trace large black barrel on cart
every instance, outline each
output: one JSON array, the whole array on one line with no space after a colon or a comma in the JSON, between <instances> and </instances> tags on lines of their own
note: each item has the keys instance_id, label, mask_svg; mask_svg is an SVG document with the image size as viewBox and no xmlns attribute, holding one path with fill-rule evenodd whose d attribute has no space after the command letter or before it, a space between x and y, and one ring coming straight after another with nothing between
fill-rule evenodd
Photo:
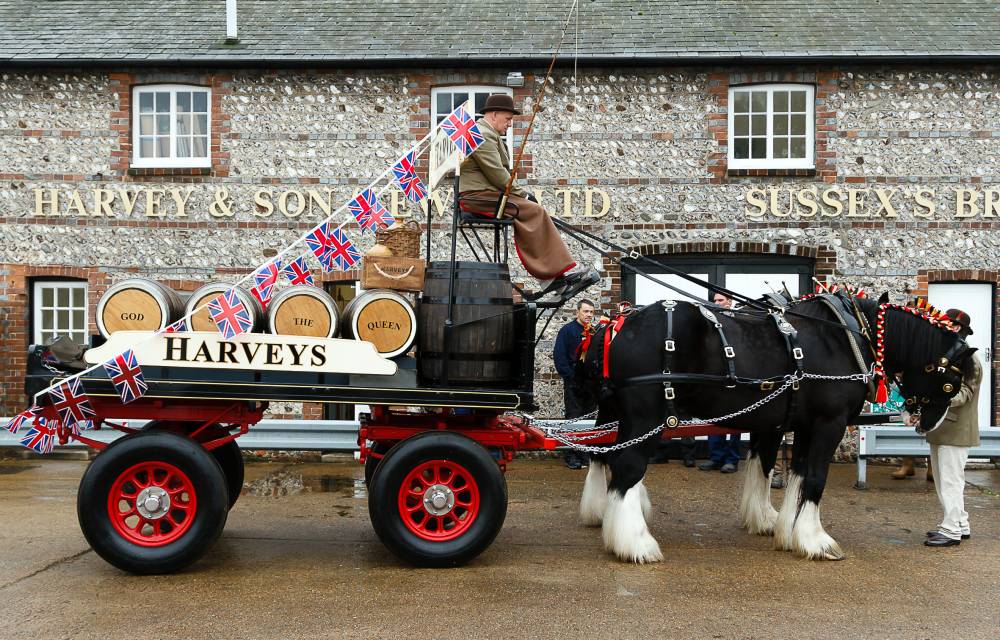
<instances>
[{"instance_id":1,"label":"large black barrel on cart","mask_svg":"<svg viewBox=\"0 0 1000 640\"><path fill-rule=\"evenodd\" d=\"M432 262L426 272L424 288L419 308L418 371L423 384L493 386L506 384L513 378L514 324L514 303L509 269L506 264L471 262L455 262L450 329L448 328L450 267L449 262Z\"/></svg>"}]
</instances>

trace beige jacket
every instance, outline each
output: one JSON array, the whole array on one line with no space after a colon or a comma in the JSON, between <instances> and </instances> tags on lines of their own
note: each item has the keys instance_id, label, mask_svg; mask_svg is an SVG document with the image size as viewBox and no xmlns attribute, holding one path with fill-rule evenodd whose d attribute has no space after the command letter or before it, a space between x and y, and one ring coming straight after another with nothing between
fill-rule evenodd
<instances>
[{"instance_id":1,"label":"beige jacket","mask_svg":"<svg viewBox=\"0 0 1000 640\"><path fill-rule=\"evenodd\" d=\"M483 119L478 119L477 125L484 138L484 142L468 157L463 162L460 169L459 193L489 190L503 192L510 177L510 158L504 138ZM511 188L511 195L526 197L528 193L515 184Z\"/></svg>"},{"instance_id":2,"label":"beige jacket","mask_svg":"<svg viewBox=\"0 0 1000 640\"><path fill-rule=\"evenodd\" d=\"M976 355L973 354L967 364L967 370L972 369L963 380L960 391L951 401L951 405L941 425L936 429L927 434L926 439L929 444L945 445L965 447L974 447L980 444L978 417L978 402L982 373L982 368Z\"/></svg>"}]
</instances>

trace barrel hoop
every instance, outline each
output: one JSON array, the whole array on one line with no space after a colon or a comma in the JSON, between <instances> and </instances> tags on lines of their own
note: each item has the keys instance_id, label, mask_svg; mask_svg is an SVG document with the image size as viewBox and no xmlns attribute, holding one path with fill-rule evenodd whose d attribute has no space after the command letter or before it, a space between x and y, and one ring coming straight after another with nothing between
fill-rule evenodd
<instances>
[{"instance_id":1,"label":"barrel hoop","mask_svg":"<svg viewBox=\"0 0 1000 640\"><path fill-rule=\"evenodd\" d=\"M459 305L513 305L513 299L509 297L505 298L481 298L461 296L454 296L454 304ZM447 305L448 301L447 297L421 297L421 304Z\"/></svg>"}]
</instances>

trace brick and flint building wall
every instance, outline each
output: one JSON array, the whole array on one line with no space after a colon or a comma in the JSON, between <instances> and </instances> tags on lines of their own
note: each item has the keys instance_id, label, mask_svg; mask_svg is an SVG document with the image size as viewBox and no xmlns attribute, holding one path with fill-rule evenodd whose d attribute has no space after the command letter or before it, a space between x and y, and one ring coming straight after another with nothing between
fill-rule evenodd
<instances>
[{"instance_id":1,"label":"brick and flint building wall","mask_svg":"<svg viewBox=\"0 0 1000 640\"><path fill-rule=\"evenodd\" d=\"M519 43L468 39L470 50L457 53L438 38L410 39L407 56L327 35L292 10L298 3L242 2L241 44L224 44L224 12L181 3L191 13L177 26L151 9L126 8L163 29L153 44L126 35L110 49L93 43L107 15L92 13L100 3L59 2L58 15L38 16L28 3L0 1L0 14L18 26L0 38L0 414L10 415L24 407L23 382L27 348L40 328L38 283L85 283L84 314L85 334L93 336L97 300L111 284L126 277L150 277L187 292L208 281L237 280L325 218L429 131L442 95L508 90L527 111L545 70L555 23L538 19L551 3L529 2L507 19L534 25ZM958 3L951 9L907 5L908 15L923 15L908 45L881 52L863 30L839 42L796 43L828 25L792 29L792 17L765 14L780 3L759 3L779 44L721 38L740 16L715 16L689 33L668 14L645 15L662 29L637 32L625 50L592 33L626 29L615 16L581 16L581 47L575 79L569 55L562 59L529 141L520 179L551 212L625 248L678 266L690 263L765 264L773 271L786 263L821 280L853 283L902 303L940 283L997 283L1000 206L1000 72L994 62L1000 44L982 33L972 53L958 59L971 40L932 11L962 13L973 22L995 12L989 3ZM186 143L208 151L200 166L150 166L139 161L139 89L205 90L205 118ZM574 255L600 269L604 280L587 294L605 309L637 294L637 284L610 259L571 244ZM572 317L565 309L538 348L536 388L545 415L561 415L561 386L550 357L556 327ZM429 201L437 257L445 256L450 228L450 182L444 182ZM397 195L384 198L397 217L426 215ZM277 414L321 417L319 406L275 406ZM349 16L330 11L328 24L367 21L374 11ZM53 24L71 24L59 43L27 36L52 33ZM788 91L804 91L808 108L780 104ZM688 44L666 46L665 28L689 34ZM408 18L436 34L430 9ZM780 148L792 161L750 157L763 148L770 157ZM356 272L323 275L324 282L355 280ZM528 120L516 119L513 145L519 145ZM515 281L534 284L514 260ZM524 86L508 87L511 72L522 73ZM871 16L867 30L891 29ZM373 240L352 235L364 250ZM770 96L757 105L754 90Z\"/></svg>"}]
</instances>

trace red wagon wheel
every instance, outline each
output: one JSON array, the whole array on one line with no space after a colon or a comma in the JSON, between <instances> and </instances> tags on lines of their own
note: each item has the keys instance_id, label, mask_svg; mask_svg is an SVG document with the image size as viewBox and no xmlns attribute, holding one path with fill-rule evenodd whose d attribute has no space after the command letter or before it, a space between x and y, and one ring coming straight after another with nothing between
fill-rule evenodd
<instances>
[{"instance_id":1,"label":"red wagon wheel","mask_svg":"<svg viewBox=\"0 0 1000 640\"><path fill-rule=\"evenodd\" d=\"M181 537L190 528L197 511L197 496L192 482L185 473L173 465L159 461L139 463L121 473L108 494L108 515L116 531L127 540L138 545L152 547L167 545Z\"/></svg>"},{"instance_id":2,"label":"red wagon wheel","mask_svg":"<svg viewBox=\"0 0 1000 640\"><path fill-rule=\"evenodd\" d=\"M401 559L419 566L454 566L467 562L484 551L496 537L506 516L507 500L506 483L497 463L483 447L469 438L458 434L438 431L421 433L397 444L383 458L372 480L369 495L369 513L376 533L386 546Z\"/></svg>"}]
</instances>

